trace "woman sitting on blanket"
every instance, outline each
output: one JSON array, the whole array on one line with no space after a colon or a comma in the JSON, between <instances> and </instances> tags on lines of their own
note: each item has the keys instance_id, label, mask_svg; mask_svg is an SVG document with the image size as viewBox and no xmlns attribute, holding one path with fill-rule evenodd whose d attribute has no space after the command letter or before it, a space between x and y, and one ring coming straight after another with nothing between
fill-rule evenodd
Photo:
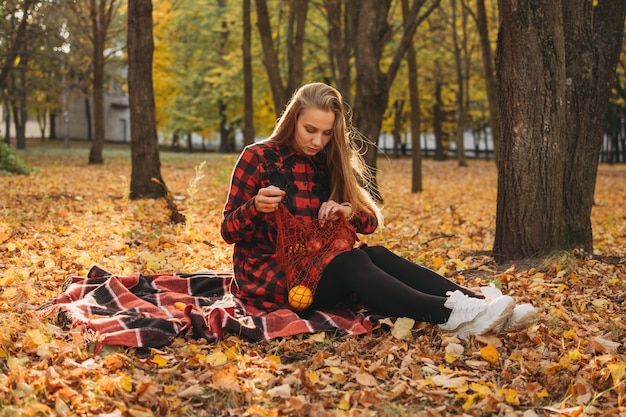
<instances>
[{"instance_id":1,"label":"woman sitting on blanket","mask_svg":"<svg viewBox=\"0 0 626 417\"><path fill-rule=\"evenodd\" d=\"M281 203L297 218L307 221L345 217L359 234L374 233L381 219L380 209L360 185L366 178L367 171L362 158L352 145L351 136L358 133L350 127L340 92L322 83L310 83L297 90L287 105L272 134L267 140L247 146L241 154L233 170L229 193L224 208L221 233L225 241L234 244L233 259L238 298L259 308L270 310L288 307L288 282L276 251L276 211ZM356 294L359 300L369 311L390 317L406 317L439 325L442 331L463 336L484 334L491 331L504 332L522 330L537 319L537 311L529 304L516 305L513 298L492 287L483 288L483 294L479 295L432 271L398 256L381 246L363 246L356 248L341 249L323 266L310 309L320 309L332 307Z\"/></svg>"}]
</instances>

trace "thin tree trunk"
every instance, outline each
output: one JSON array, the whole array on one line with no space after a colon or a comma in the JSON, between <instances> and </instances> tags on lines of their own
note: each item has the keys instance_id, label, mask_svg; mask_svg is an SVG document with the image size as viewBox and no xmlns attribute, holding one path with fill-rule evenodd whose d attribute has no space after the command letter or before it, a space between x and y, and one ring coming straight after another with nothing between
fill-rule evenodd
<instances>
[{"instance_id":1,"label":"thin tree trunk","mask_svg":"<svg viewBox=\"0 0 626 417\"><path fill-rule=\"evenodd\" d=\"M406 59L408 63L409 92L410 100L410 121L412 154L412 175L411 192L415 193L423 191L422 178L422 163L421 140L421 121L420 104L418 82L418 69L416 55L413 40L407 51ZM406 28L406 17L409 11L408 0L402 0L403 19Z\"/></svg>"},{"instance_id":2,"label":"thin tree trunk","mask_svg":"<svg viewBox=\"0 0 626 417\"><path fill-rule=\"evenodd\" d=\"M130 115L131 145L131 155L132 167L130 189L130 199L163 197L167 195L167 189L160 172L160 161L157 136L152 67L154 47L152 29L152 0L133 0L129 2L128 17L128 76Z\"/></svg>"},{"instance_id":3,"label":"thin tree trunk","mask_svg":"<svg viewBox=\"0 0 626 417\"><path fill-rule=\"evenodd\" d=\"M463 53L463 49L459 46L459 42L466 42L465 39L458 40L457 25L457 9L456 0L452 0L452 38L455 61L455 67L457 79L457 92L456 96L457 100L456 113L456 131L455 140L458 165L464 168L468 166L465 154L464 143L465 121L466 114L465 97L465 76L462 63L464 59Z\"/></svg>"},{"instance_id":4,"label":"thin tree trunk","mask_svg":"<svg viewBox=\"0 0 626 417\"><path fill-rule=\"evenodd\" d=\"M255 134L254 117L252 68L251 45L251 31L250 12L251 14L250 0L243 0L243 40L242 44L243 58L244 97L244 146L254 142Z\"/></svg>"},{"instance_id":5,"label":"thin tree trunk","mask_svg":"<svg viewBox=\"0 0 626 417\"><path fill-rule=\"evenodd\" d=\"M104 63L105 65L104 53L107 33L112 19L112 14L116 0L110 0L109 5L106 0L90 0L90 6L93 46L93 82L92 86L94 117L94 137L90 151L89 160L89 164L100 164L104 162L103 157L103 150L105 138L104 103Z\"/></svg>"},{"instance_id":6,"label":"thin tree trunk","mask_svg":"<svg viewBox=\"0 0 626 417\"><path fill-rule=\"evenodd\" d=\"M500 138L500 113L497 96L495 75L494 68L491 41L489 37L489 33L485 5L485 0L477 0L476 15L476 20L480 41L483 65L484 77L490 115L490 123L494 154L494 159L496 163Z\"/></svg>"}]
</instances>

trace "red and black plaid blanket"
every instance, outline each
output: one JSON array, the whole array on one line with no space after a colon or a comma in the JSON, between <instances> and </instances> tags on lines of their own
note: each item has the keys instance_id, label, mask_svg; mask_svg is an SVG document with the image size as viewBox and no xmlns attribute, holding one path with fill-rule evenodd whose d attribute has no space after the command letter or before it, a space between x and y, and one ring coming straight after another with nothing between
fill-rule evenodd
<instances>
[{"instance_id":1,"label":"red and black plaid blanket","mask_svg":"<svg viewBox=\"0 0 626 417\"><path fill-rule=\"evenodd\" d=\"M241 335L254 340L264 340L326 330L337 330L353 335L369 333L372 328L372 317L346 309L327 310L309 312L304 317L289 309L266 312L243 303L231 294L231 285L236 285L231 271L213 271L185 274L171 274L145 275L138 273L127 276L114 275L94 265L85 277L75 276L69 279L63 291L50 306L42 311L42 315L58 314L59 319L73 326L83 325L97 335L97 351L104 345L116 345L138 347L161 347L170 343L175 337L190 334L194 337L203 337L210 341L218 340L226 333Z\"/></svg>"}]
</instances>

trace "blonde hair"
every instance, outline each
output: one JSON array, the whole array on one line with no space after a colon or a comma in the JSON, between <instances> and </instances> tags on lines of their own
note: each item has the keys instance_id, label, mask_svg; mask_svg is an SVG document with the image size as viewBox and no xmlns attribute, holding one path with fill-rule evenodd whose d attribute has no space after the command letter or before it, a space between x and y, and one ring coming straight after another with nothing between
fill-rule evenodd
<instances>
[{"instance_id":1,"label":"blonde hair","mask_svg":"<svg viewBox=\"0 0 626 417\"><path fill-rule=\"evenodd\" d=\"M375 213L382 226L382 216L378 207L370 195L361 184L367 185L372 177L362 156L355 146L353 137L361 134L351 124L348 108L343 102L342 97L338 90L323 83L310 83L301 87L294 93L277 122L275 127L268 141L280 144L287 144L294 139L297 121L303 109L312 107L325 111L332 111L335 115L333 130L333 137L326 147L326 161L331 180L331 187L330 198L340 203L349 202L353 205L353 209L369 210Z\"/></svg>"}]
</instances>

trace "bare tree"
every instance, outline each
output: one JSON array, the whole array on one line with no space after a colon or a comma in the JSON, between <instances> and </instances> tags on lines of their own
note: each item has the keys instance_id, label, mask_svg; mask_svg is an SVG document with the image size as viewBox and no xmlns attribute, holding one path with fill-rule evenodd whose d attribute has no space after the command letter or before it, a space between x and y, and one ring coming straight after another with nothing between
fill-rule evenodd
<instances>
[{"instance_id":1,"label":"bare tree","mask_svg":"<svg viewBox=\"0 0 626 417\"><path fill-rule=\"evenodd\" d=\"M288 78L284 83L281 73L278 51L275 45L266 0L255 0L258 18L257 25L261 39L263 50L263 63L266 69L271 87L275 114L279 116L290 96L302 83L304 69L302 60L306 17L308 9L308 0L293 0L289 2L289 10L286 46L288 68L286 72Z\"/></svg>"},{"instance_id":2,"label":"bare tree","mask_svg":"<svg viewBox=\"0 0 626 417\"><path fill-rule=\"evenodd\" d=\"M396 76L405 54L412 42L413 36L418 26L439 4L439 0L414 0L407 16L403 36L395 49L386 73L382 69L381 61L383 57L383 51L390 39L390 25L387 19L391 5L391 0L363 0L356 3L354 12L357 23L355 29L358 34L355 38L356 90L354 108L354 123L363 135L362 144L366 150L364 156L373 180L368 186L368 190L375 199L382 201L376 178L377 154L376 144L381 129L383 116L388 105L390 87ZM430 6L424 11L420 13L421 8L428 2Z\"/></svg>"}]
</instances>

